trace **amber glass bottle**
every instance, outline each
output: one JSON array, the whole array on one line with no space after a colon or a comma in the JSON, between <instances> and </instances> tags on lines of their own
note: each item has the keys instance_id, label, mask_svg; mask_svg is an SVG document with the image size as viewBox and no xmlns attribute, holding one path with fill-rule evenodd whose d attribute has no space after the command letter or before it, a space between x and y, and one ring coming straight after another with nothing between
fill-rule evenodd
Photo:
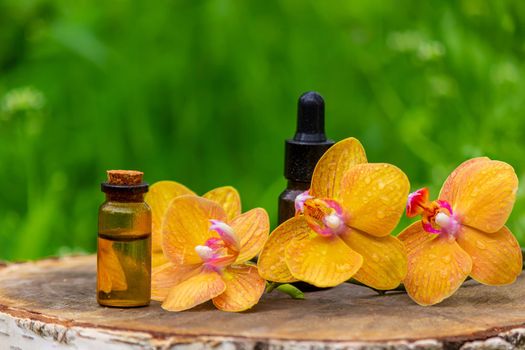
<instances>
[{"instance_id":1,"label":"amber glass bottle","mask_svg":"<svg viewBox=\"0 0 525 350\"><path fill-rule=\"evenodd\" d=\"M97 302L103 306L122 307L135 307L148 305L150 301L151 275L151 211L149 207L144 201L144 195L148 190L148 184L142 181L143 173L136 171L108 170L108 181L101 184L101 189L106 195L106 201L99 207L97 270Z\"/></svg>"}]
</instances>

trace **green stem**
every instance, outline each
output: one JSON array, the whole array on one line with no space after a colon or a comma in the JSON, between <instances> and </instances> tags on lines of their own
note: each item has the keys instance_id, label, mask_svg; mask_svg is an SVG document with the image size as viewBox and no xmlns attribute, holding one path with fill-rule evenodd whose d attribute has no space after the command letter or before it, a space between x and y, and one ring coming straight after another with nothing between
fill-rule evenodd
<instances>
[{"instance_id":1,"label":"green stem","mask_svg":"<svg viewBox=\"0 0 525 350\"><path fill-rule=\"evenodd\" d=\"M283 284L275 282L268 282L267 285L266 289L266 293L270 293L274 290L276 290L283 293L288 295L294 299L305 299L304 294L301 290L294 286L290 284Z\"/></svg>"},{"instance_id":2,"label":"green stem","mask_svg":"<svg viewBox=\"0 0 525 350\"><path fill-rule=\"evenodd\" d=\"M374 291L380 295L384 295L388 292L392 292L397 291L397 292L401 291L402 292L406 292L406 290L403 284L401 284L397 287L392 289L384 290L382 290L376 289L360 282L356 280L352 279L345 282L347 283L356 285L368 288Z\"/></svg>"},{"instance_id":3,"label":"green stem","mask_svg":"<svg viewBox=\"0 0 525 350\"><path fill-rule=\"evenodd\" d=\"M288 295L294 299L305 299L304 294L301 290L294 286L290 284L282 284L275 288L277 290Z\"/></svg>"},{"instance_id":4,"label":"green stem","mask_svg":"<svg viewBox=\"0 0 525 350\"><path fill-rule=\"evenodd\" d=\"M280 283L274 282L267 282L266 287L265 293L270 293L276 288L280 285Z\"/></svg>"}]
</instances>

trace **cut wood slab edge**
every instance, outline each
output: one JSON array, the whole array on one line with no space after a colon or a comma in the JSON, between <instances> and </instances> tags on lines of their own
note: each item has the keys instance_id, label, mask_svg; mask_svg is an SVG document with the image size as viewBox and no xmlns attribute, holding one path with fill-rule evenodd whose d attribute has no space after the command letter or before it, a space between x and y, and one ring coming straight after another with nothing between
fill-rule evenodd
<instances>
[{"instance_id":1,"label":"cut wood slab edge","mask_svg":"<svg viewBox=\"0 0 525 350\"><path fill-rule=\"evenodd\" d=\"M39 314L35 314L36 318L31 317L31 312L13 309L0 310L0 344L15 350L37 349L42 350L90 349L119 350L129 349L146 350L211 349L220 350L241 349L266 350L283 349L306 350L314 349L333 350L419 350L427 349L434 350L480 350L491 349L498 350L525 349L525 328L517 328L500 333L495 336L480 340L456 339L439 339L405 340L366 342L353 341L349 342L341 341L303 341L280 339L260 339L237 336L187 335L159 337L151 333L96 327L87 324L83 325L74 321L64 321Z\"/></svg>"},{"instance_id":2,"label":"cut wood slab edge","mask_svg":"<svg viewBox=\"0 0 525 350\"><path fill-rule=\"evenodd\" d=\"M379 340L371 342L357 341L338 341L324 340L320 341L260 338L237 336L175 334L159 332L141 332L120 327L111 327L72 320L66 320L36 312L9 306L9 299L0 298L0 348L7 344L11 350L42 349L98 349L118 350L125 349L172 350L179 349L253 349L261 350L286 349L303 350L310 349L384 350L457 349L465 350L490 349L504 350L511 349L525 349L525 325L508 326L503 328L495 328L458 337L439 337L432 339ZM90 257L88 254L62 257L52 257L41 260L0 264L0 270L9 267L13 268L23 264L54 264L61 260Z\"/></svg>"}]
</instances>

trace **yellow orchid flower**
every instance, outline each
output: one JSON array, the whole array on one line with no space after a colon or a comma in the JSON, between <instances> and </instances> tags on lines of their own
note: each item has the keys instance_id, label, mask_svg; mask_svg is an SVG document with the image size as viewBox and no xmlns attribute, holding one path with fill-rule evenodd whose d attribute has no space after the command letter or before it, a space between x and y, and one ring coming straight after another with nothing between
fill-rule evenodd
<instances>
[{"instance_id":1,"label":"yellow orchid flower","mask_svg":"<svg viewBox=\"0 0 525 350\"><path fill-rule=\"evenodd\" d=\"M100 265L97 270L101 274L97 280L98 285L97 289L105 293L109 293L112 291L124 291L128 289L127 279L119 259L113 247L113 242L105 239L99 239L98 244L97 253L99 256L96 263Z\"/></svg>"},{"instance_id":2,"label":"yellow orchid flower","mask_svg":"<svg viewBox=\"0 0 525 350\"><path fill-rule=\"evenodd\" d=\"M150 186L149 192L145 195L145 200L150 207L152 212L152 267L154 268L169 262L162 252L161 241L161 234L162 220L171 201L175 198L182 195L197 195L185 186L174 181L159 181ZM241 204L240 197L236 189L230 186L224 186L212 190L201 196L219 203L222 206L230 220L237 216L241 213Z\"/></svg>"},{"instance_id":3,"label":"yellow orchid flower","mask_svg":"<svg viewBox=\"0 0 525 350\"><path fill-rule=\"evenodd\" d=\"M410 185L405 174L395 166L388 164L368 164L364 149L356 138L348 138L337 143L324 154L317 164L313 174L310 190L296 198L296 210L302 214L288 220L275 229L270 236L259 257L258 265L261 276L272 281L286 283L301 280L320 287L328 287L337 285L353 277L357 280L376 289L386 290L398 286L406 273L407 258L403 245L398 239L389 235L397 224L403 212Z\"/></svg>"},{"instance_id":4,"label":"yellow orchid flower","mask_svg":"<svg viewBox=\"0 0 525 350\"><path fill-rule=\"evenodd\" d=\"M412 217L420 214L423 219L406 228L398 237L406 244L408 256L408 272L404 281L405 287L410 297L420 305L432 305L440 302L454 293L469 275L478 282L489 285L503 285L513 283L522 270L522 254L518 242L508 228L504 226L512 210L518 186L518 180L513 168L507 163L483 157L472 159L461 164L446 180L436 201L428 202L428 190L424 188L409 195L407 205L407 216Z\"/></svg>"},{"instance_id":5,"label":"yellow orchid flower","mask_svg":"<svg viewBox=\"0 0 525 350\"><path fill-rule=\"evenodd\" d=\"M172 200L166 210L162 225L162 248L168 262L153 269L152 278L152 299L163 301L162 308L171 311L180 311L188 309L211 299L217 308L226 311L236 312L248 309L257 303L265 289L265 280L260 277L256 266L249 264L248 261L259 253L268 237L269 229L269 217L264 209L256 208L230 219L224 208L215 201L192 195L182 195Z\"/></svg>"}]
</instances>

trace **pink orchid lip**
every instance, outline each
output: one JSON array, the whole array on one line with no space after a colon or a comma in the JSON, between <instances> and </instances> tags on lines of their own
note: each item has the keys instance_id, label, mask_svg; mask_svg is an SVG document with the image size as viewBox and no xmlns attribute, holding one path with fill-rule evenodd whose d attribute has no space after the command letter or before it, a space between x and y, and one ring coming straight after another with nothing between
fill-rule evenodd
<instances>
[{"instance_id":1,"label":"pink orchid lip","mask_svg":"<svg viewBox=\"0 0 525 350\"><path fill-rule=\"evenodd\" d=\"M417 215L423 211L423 207L428 201L429 196L429 192L427 188L422 188L409 194L407 201L406 208L406 215L409 217L413 217Z\"/></svg>"},{"instance_id":2,"label":"pink orchid lip","mask_svg":"<svg viewBox=\"0 0 525 350\"><path fill-rule=\"evenodd\" d=\"M230 247L238 251L240 248L240 242L239 238L232 227L220 220L211 219L209 220L211 224L209 229L218 233L224 243Z\"/></svg>"},{"instance_id":3,"label":"pink orchid lip","mask_svg":"<svg viewBox=\"0 0 525 350\"><path fill-rule=\"evenodd\" d=\"M207 246L213 249L217 249L222 248L224 247L224 243L222 239L215 237L211 237L213 238L209 238L205 243L205 246Z\"/></svg>"},{"instance_id":4,"label":"pink orchid lip","mask_svg":"<svg viewBox=\"0 0 525 350\"><path fill-rule=\"evenodd\" d=\"M422 225L424 230L429 233L434 234L438 234L442 233L442 230L438 229L435 229L430 222L423 222Z\"/></svg>"},{"instance_id":5,"label":"pink orchid lip","mask_svg":"<svg viewBox=\"0 0 525 350\"><path fill-rule=\"evenodd\" d=\"M306 191L300 194L296 197L294 201L294 206L297 214L298 213L302 213L304 212L304 208L305 202L309 199L313 199L314 197L310 195L309 190Z\"/></svg>"},{"instance_id":6,"label":"pink orchid lip","mask_svg":"<svg viewBox=\"0 0 525 350\"><path fill-rule=\"evenodd\" d=\"M436 202L438 203L440 207L446 209L449 213L450 216L454 215L451 205L447 201L443 200L437 200Z\"/></svg>"},{"instance_id":7,"label":"pink orchid lip","mask_svg":"<svg viewBox=\"0 0 525 350\"><path fill-rule=\"evenodd\" d=\"M234 262L235 258L234 257L230 255L225 255L227 256L218 256L211 259L205 262L204 265L215 269L220 269L226 267L230 265Z\"/></svg>"},{"instance_id":8,"label":"pink orchid lip","mask_svg":"<svg viewBox=\"0 0 525 350\"><path fill-rule=\"evenodd\" d=\"M343 216L344 211L342 207L337 201L329 199L326 199L325 202L327 205L329 207L335 210L336 214L340 216Z\"/></svg>"}]
</instances>

